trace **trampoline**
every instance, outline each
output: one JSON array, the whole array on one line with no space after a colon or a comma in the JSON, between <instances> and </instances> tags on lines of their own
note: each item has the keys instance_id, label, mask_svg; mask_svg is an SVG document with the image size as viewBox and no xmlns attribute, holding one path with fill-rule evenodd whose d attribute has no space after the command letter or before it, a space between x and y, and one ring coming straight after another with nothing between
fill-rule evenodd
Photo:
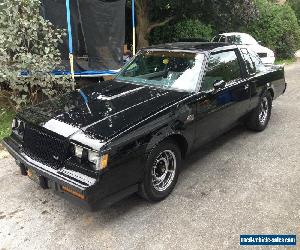
<instances>
[{"instance_id":1,"label":"trampoline","mask_svg":"<svg viewBox=\"0 0 300 250\"><path fill-rule=\"evenodd\" d=\"M123 48L125 41L125 14L126 0L41 0L41 13L44 18L52 23L55 27L66 30L68 34L59 48L61 54L62 64L59 70L55 69L52 73L56 76L62 76L69 75L73 78L97 78L115 75L123 65ZM135 11L134 7L135 1L131 0L132 6L133 49L133 54L135 54ZM28 75L23 72L23 76Z\"/></svg>"}]
</instances>

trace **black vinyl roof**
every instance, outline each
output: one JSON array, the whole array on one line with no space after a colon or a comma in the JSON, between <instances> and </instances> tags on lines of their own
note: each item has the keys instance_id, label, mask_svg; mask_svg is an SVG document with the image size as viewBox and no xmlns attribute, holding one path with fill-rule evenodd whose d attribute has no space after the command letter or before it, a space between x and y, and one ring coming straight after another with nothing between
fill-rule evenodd
<instances>
[{"instance_id":1,"label":"black vinyl roof","mask_svg":"<svg viewBox=\"0 0 300 250\"><path fill-rule=\"evenodd\" d=\"M222 43L204 42L178 42L174 43L170 43L157 45L151 46L144 49L149 49L168 50L176 50L195 51L207 51L218 50L218 48L223 49L232 49L237 47L238 46L227 43Z\"/></svg>"}]
</instances>

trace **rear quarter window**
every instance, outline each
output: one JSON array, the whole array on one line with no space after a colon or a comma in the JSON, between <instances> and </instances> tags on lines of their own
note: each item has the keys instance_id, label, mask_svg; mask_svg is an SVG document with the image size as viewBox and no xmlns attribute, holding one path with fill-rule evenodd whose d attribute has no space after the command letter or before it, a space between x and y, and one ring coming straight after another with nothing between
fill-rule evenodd
<instances>
[{"instance_id":1,"label":"rear quarter window","mask_svg":"<svg viewBox=\"0 0 300 250\"><path fill-rule=\"evenodd\" d=\"M244 48L241 49L241 50L243 58L244 58L245 63L247 70L250 75L256 73L256 67L255 63L250 54L248 50Z\"/></svg>"},{"instance_id":2,"label":"rear quarter window","mask_svg":"<svg viewBox=\"0 0 300 250\"><path fill-rule=\"evenodd\" d=\"M250 56L255 65L256 71L256 73L260 73L268 71L267 70L265 66L262 62L260 58L257 53L253 51L250 49L248 49Z\"/></svg>"}]
</instances>

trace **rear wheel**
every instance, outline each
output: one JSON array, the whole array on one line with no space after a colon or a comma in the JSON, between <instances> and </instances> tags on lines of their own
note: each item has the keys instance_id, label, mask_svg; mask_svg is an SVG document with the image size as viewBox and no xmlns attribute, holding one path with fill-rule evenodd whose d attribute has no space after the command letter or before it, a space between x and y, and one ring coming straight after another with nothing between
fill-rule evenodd
<instances>
[{"instance_id":1,"label":"rear wheel","mask_svg":"<svg viewBox=\"0 0 300 250\"><path fill-rule=\"evenodd\" d=\"M166 198L173 190L177 182L178 178L181 161L181 153L176 143L172 141L163 142L155 147L150 154L147 160L145 173L143 181L140 185L139 192L140 196L148 200L153 202L160 201Z\"/></svg>"},{"instance_id":2,"label":"rear wheel","mask_svg":"<svg viewBox=\"0 0 300 250\"><path fill-rule=\"evenodd\" d=\"M267 91L261 98L259 106L251 112L247 120L246 119L246 124L249 129L256 131L264 131L267 126L269 122L271 116L272 106L272 97L269 91Z\"/></svg>"}]
</instances>

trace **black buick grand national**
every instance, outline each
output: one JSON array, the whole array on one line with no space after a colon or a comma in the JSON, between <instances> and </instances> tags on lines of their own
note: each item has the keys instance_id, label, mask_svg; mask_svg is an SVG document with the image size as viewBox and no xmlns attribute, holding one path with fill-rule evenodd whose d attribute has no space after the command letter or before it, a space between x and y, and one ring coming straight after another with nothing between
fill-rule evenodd
<instances>
[{"instance_id":1,"label":"black buick grand national","mask_svg":"<svg viewBox=\"0 0 300 250\"><path fill-rule=\"evenodd\" d=\"M286 86L283 67L263 65L259 57L247 47L241 46L211 43L174 43L147 48L140 51L120 72L112 81L103 82L81 90L69 93L24 110L17 115L12 126L13 131L10 137L4 140L4 144L15 159L23 174L38 182L42 188L48 188L65 197L93 208L103 205L108 205L133 193L137 192L149 201L160 201L169 195L175 187L180 170L181 162L190 152L233 127L237 123L244 123L250 130L261 131L266 128L270 118L273 100L285 92Z\"/></svg>"}]
</instances>

